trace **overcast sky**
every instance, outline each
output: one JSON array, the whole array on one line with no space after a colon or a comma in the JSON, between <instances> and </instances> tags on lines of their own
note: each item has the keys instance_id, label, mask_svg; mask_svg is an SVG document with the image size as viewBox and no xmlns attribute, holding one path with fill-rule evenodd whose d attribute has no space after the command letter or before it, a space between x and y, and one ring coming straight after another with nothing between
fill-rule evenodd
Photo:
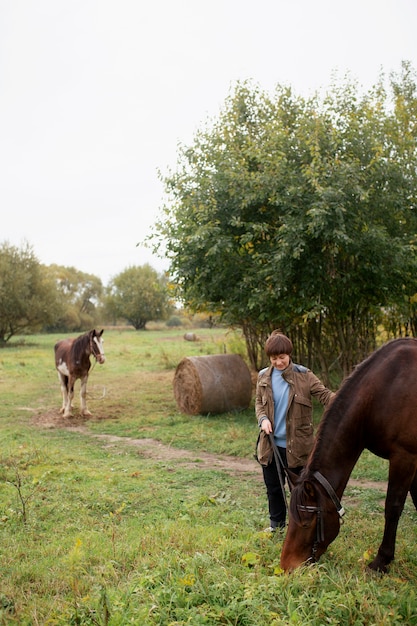
<instances>
[{"instance_id":1,"label":"overcast sky","mask_svg":"<svg viewBox=\"0 0 417 626\"><path fill-rule=\"evenodd\" d=\"M148 233L162 205L163 189L157 173L175 167L178 143L191 144L196 130L209 118L215 118L236 81L249 79L270 92L277 83L291 85L300 96L327 88L334 72L342 76L347 72L367 89L377 81L381 68L387 73L400 70L401 60L409 60L417 70L417 0L244 0L0 0L0 194L1 220L0 243L6 241L18 246L28 241L41 263L71 266L100 277L104 283L128 267L148 262L159 271L168 266L137 245Z\"/></svg>"}]
</instances>

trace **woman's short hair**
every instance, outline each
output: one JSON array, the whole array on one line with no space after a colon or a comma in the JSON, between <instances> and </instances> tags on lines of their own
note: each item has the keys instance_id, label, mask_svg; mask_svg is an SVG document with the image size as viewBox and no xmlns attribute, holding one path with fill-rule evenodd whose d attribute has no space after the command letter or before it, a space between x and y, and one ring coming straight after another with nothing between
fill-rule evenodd
<instances>
[{"instance_id":1,"label":"woman's short hair","mask_svg":"<svg viewBox=\"0 0 417 626\"><path fill-rule=\"evenodd\" d=\"M278 331L273 331L271 335L268 338L265 344L265 351L268 357L281 354L286 354L291 355L293 349L293 345L291 341L287 336L283 334Z\"/></svg>"}]
</instances>

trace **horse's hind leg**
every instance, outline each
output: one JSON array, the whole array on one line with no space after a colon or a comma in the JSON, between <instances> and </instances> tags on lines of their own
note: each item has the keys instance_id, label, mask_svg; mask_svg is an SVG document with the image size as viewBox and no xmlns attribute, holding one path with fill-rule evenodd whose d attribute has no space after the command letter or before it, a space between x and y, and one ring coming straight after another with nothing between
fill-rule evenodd
<instances>
[{"instance_id":1,"label":"horse's hind leg","mask_svg":"<svg viewBox=\"0 0 417 626\"><path fill-rule=\"evenodd\" d=\"M76 378L72 375L69 376L68 385L68 393L66 410L64 416L67 417L71 417L73 414L73 406L74 388L76 380Z\"/></svg>"},{"instance_id":2,"label":"horse's hind leg","mask_svg":"<svg viewBox=\"0 0 417 626\"><path fill-rule=\"evenodd\" d=\"M414 505L417 510L417 472L414 476L413 481L410 487L410 495L412 499Z\"/></svg>"},{"instance_id":3,"label":"horse's hind leg","mask_svg":"<svg viewBox=\"0 0 417 626\"><path fill-rule=\"evenodd\" d=\"M74 386L75 380L73 376L67 376L60 374L62 382L61 384L62 394L62 405L61 414L63 411L65 417L72 417L72 400L74 396Z\"/></svg>"},{"instance_id":4,"label":"horse's hind leg","mask_svg":"<svg viewBox=\"0 0 417 626\"><path fill-rule=\"evenodd\" d=\"M62 395L62 406L59 412L65 414L66 409L68 402L68 376L65 375L58 371L58 376L60 384Z\"/></svg>"},{"instance_id":5,"label":"horse's hind leg","mask_svg":"<svg viewBox=\"0 0 417 626\"><path fill-rule=\"evenodd\" d=\"M87 393L87 387L88 375L87 375L81 378L80 398L81 408L81 415L84 416L90 416L92 415L90 411L88 410L86 401Z\"/></svg>"},{"instance_id":6,"label":"horse's hind leg","mask_svg":"<svg viewBox=\"0 0 417 626\"><path fill-rule=\"evenodd\" d=\"M407 463L404 457L399 463L395 463L392 458L390 463L388 487L385 504L385 524L383 538L376 557L368 566L370 569L385 573L394 557L397 529L399 520L403 510L407 494L410 488L410 476L413 476L414 467L411 463Z\"/></svg>"}]
</instances>

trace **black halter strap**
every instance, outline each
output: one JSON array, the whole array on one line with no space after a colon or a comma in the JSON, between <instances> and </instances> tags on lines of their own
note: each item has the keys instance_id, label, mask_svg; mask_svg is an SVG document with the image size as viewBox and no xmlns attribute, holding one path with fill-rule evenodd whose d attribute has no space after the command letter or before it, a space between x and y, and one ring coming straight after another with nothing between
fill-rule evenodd
<instances>
[{"instance_id":1,"label":"black halter strap","mask_svg":"<svg viewBox=\"0 0 417 626\"><path fill-rule=\"evenodd\" d=\"M330 483L327 480L319 471L314 471L313 475L324 488L335 506L340 518L344 517L345 511L342 505L338 497Z\"/></svg>"},{"instance_id":2,"label":"black halter strap","mask_svg":"<svg viewBox=\"0 0 417 626\"><path fill-rule=\"evenodd\" d=\"M316 536L312 548L312 553L308 560L309 561L315 563L319 543L324 542L324 522L322 508L318 506L298 505L297 509L312 513L316 513L317 517L316 532ZM342 524L345 512L336 493L331 485L323 475L319 471L313 472L313 476L324 488L326 492L331 499L339 515L340 521Z\"/></svg>"},{"instance_id":3,"label":"black halter strap","mask_svg":"<svg viewBox=\"0 0 417 626\"><path fill-rule=\"evenodd\" d=\"M96 335L90 335L90 351L91 353L97 361L99 356L101 355L100 349L95 340Z\"/></svg>"},{"instance_id":4,"label":"black halter strap","mask_svg":"<svg viewBox=\"0 0 417 626\"><path fill-rule=\"evenodd\" d=\"M318 544L324 541L324 521L321 507L305 505L307 506L298 505L297 509L312 513L316 513L317 517L316 534L315 540L312 549L312 554L309 560L315 563ZM335 491L327 479L318 471L314 471L313 476L323 487L333 503L338 513L341 523L345 512ZM279 479L284 499L285 505L288 511L288 506L286 496L285 489L279 468L280 464L286 476L291 490L292 486L288 472L288 468L284 464L280 456L274 440L273 434L270 432L269 437L275 460Z\"/></svg>"}]
</instances>

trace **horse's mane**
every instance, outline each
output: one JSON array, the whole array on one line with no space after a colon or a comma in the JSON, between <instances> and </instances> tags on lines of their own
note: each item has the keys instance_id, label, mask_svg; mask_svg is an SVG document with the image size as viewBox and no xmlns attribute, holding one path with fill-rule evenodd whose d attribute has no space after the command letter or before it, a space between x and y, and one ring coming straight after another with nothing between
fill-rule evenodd
<instances>
[{"instance_id":1,"label":"horse's mane","mask_svg":"<svg viewBox=\"0 0 417 626\"><path fill-rule=\"evenodd\" d=\"M321 420L317 433L314 449L318 448L321 444L327 429L333 426L334 421L340 421L340 417L345 413L348 405L357 394L358 388L358 381L362 380L367 371L378 361L388 357L392 358L391 352L395 346L404 345L408 342L413 341L417 341L415 338L401 338L389 341L372 353L354 368L350 374L344 379L331 404L326 409Z\"/></svg>"},{"instance_id":2,"label":"horse's mane","mask_svg":"<svg viewBox=\"0 0 417 626\"><path fill-rule=\"evenodd\" d=\"M72 351L74 362L79 362L85 352L86 348L90 343L90 336L93 331L90 331L76 338L72 346Z\"/></svg>"}]
</instances>

